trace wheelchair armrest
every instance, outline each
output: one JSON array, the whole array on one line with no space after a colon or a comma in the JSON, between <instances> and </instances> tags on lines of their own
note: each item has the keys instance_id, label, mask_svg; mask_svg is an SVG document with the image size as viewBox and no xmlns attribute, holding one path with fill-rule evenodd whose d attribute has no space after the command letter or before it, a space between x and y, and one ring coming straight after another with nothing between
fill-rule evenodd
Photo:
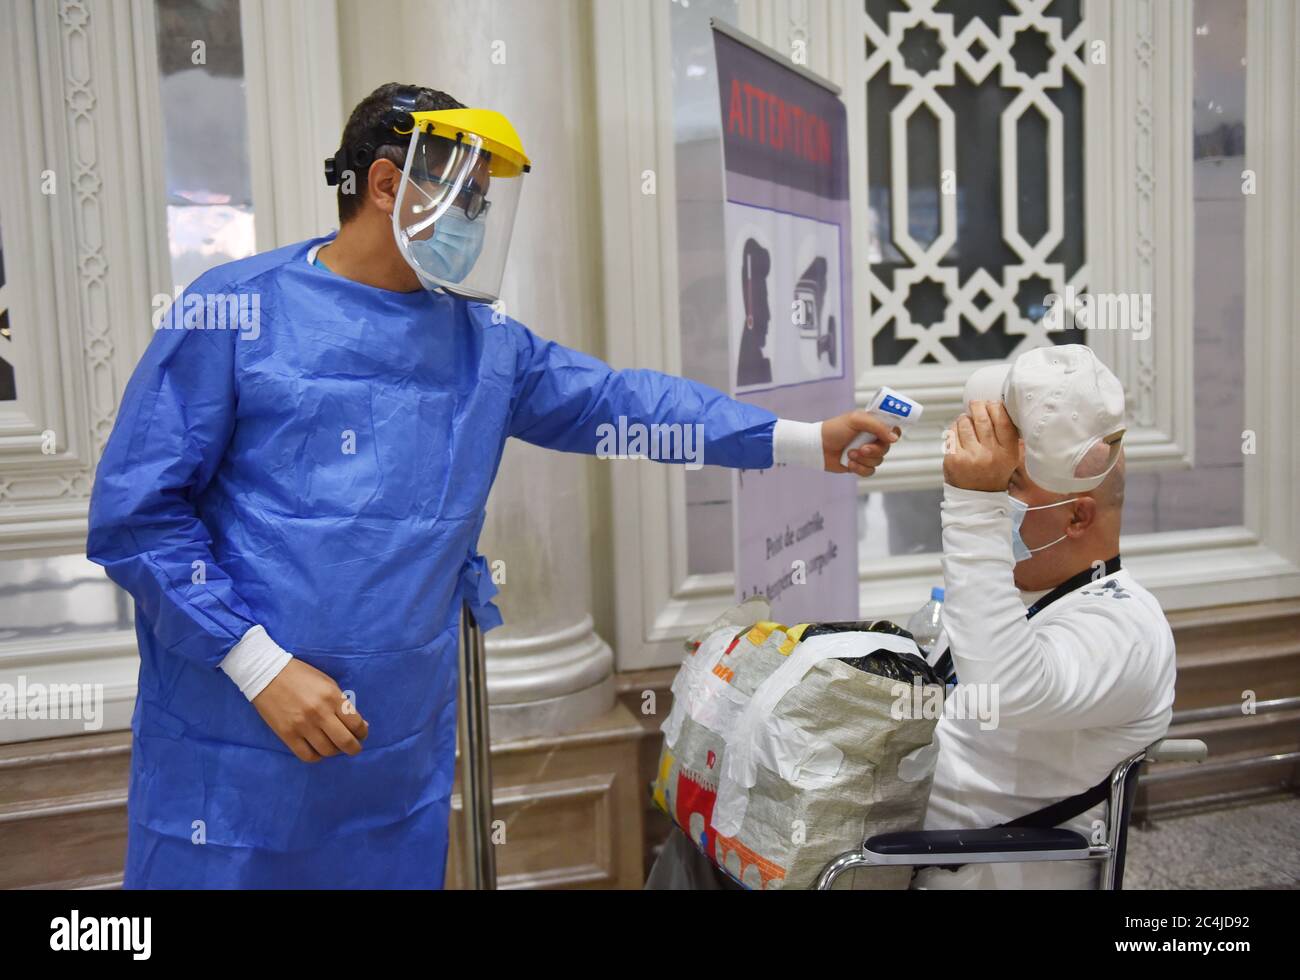
<instances>
[{"instance_id":1,"label":"wheelchair armrest","mask_svg":"<svg viewBox=\"0 0 1300 980\"><path fill-rule=\"evenodd\" d=\"M906 855L940 855L960 857L969 861L972 855L1032 854L1047 852L1075 852L1082 856L1088 856L1089 842L1079 833L1058 828L993 828L988 829L903 832L880 834L867 839L864 844L864 850L883 857L896 858Z\"/></svg>"},{"instance_id":2,"label":"wheelchair armrest","mask_svg":"<svg viewBox=\"0 0 1300 980\"><path fill-rule=\"evenodd\" d=\"M993 828L991 829L902 832L880 834L866 839L859 850L840 854L823 868L815 886L819 890L831 889L839 875L851 869L887 866L940 866L988 863L1014 863L1085 860L1109 856L1109 848L1103 845L1093 848L1081 834L1057 828Z\"/></svg>"},{"instance_id":3,"label":"wheelchair armrest","mask_svg":"<svg viewBox=\"0 0 1300 980\"><path fill-rule=\"evenodd\" d=\"M1147 749L1146 760L1150 762L1202 762L1208 757L1208 748L1205 742L1199 739L1166 739L1158 741Z\"/></svg>"}]
</instances>

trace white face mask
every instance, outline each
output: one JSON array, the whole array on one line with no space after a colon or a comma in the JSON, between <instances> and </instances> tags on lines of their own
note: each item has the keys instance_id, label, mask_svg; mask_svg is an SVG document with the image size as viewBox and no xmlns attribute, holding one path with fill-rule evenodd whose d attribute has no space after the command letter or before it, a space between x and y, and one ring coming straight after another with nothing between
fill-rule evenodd
<instances>
[{"instance_id":1,"label":"white face mask","mask_svg":"<svg viewBox=\"0 0 1300 980\"><path fill-rule=\"evenodd\" d=\"M1061 501L1055 503L1030 507L1016 498L1010 497L1012 508L1012 538L1013 556L1017 562L1027 559L1036 553L1046 549L1065 539L1067 535L1063 534L1053 541L1036 548L1029 548L1023 540L1020 534L1020 529L1026 514L1032 510L1048 509L1076 502L1073 498Z\"/></svg>"}]
</instances>

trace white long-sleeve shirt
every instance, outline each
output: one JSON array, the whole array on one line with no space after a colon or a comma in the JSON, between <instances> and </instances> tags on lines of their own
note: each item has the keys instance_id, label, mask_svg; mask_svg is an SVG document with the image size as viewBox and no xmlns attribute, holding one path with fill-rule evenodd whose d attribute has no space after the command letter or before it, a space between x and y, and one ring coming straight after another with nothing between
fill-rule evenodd
<instances>
[{"instance_id":1,"label":"white long-sleeve shirt","mask_svg":"<svg viewBox=\"0 0 1300 980\"><path fill-rule=\"evenodd\" d=\"M924 829L990 828L1082 792L1099 783L1120 761L1166 735L1172 712L1175 675L1174 638L1158 602L1124 569L1067 593L1026 620L1026 607L1013 581L1010 504L1006 492L977 492L946 486L941 515L945 588L943 617L959 685L948 696L970 706L982 703L965 685L986 685L983 704L996 706L997 726L989 730L986 718L943 716L935 731L940 750ZM1093 862L1046 862L1036 864L968 865L955 872L928 868L917 875L916 886L931 888L1094 888L1099 867ZM1104 803L1064 825L1091 839L1093 822L1107 819Z\"/></svg>"}]
</instances>

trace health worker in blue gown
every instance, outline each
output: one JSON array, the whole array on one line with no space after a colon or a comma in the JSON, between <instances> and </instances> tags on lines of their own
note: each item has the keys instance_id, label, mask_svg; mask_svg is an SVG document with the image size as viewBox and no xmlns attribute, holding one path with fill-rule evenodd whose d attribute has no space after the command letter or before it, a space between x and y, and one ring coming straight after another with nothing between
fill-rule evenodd
<instances>
[{"instance_id":1,"label":"health worker in blue gown","mask_svg":"<svg viewBox=\"0 0 1300 980\"><path fill-rule=\"evenodd\" d=\"M620 370L540 337L493 309L529 160L511 124L497 112L468 108L435 90L389 83L357 105L325 173L339 188L340 231L213 268L198 279L168 308L126 391L94 482L87 552L134 599L141 668L133 724L125 886L175 888L442 887L456 739L458 611L465 602L485 629L500 622L488 569L476 549L491 485L508 436L567 452L596 453L602 423L702 425L704 463L762 469L781 459L869 476L896 434L860 411L819 423L788 422L694 382L643 370ZM839 451L861 430L881 437L838 466Z\"/></svg>"}]
</instances>

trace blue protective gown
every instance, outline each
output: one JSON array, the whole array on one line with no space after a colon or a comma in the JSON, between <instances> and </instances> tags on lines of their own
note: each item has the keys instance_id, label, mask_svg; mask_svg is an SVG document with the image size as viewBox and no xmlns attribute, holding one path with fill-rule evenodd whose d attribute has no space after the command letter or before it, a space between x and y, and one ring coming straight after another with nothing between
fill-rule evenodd
<instances>
[{"instance_id":1,"label":"blue protective gown","mask_svg":"<svg viewBox=\"0 0 1300 980\"><path fill-rule=\"evenodd\" d=\"M134 598L141 665L134 717L125 884L129 887L441 887L444 878L456 732L458 609L467 601L485 629L500 622L486 565L476 551L488 494L508 435L564 451L595 453L601 422L703 423L705 463L750 468L771 466L774 416L700 384L649 371L619 370L539 337L485 305L434 292L393 292L350 281L307 261L308 250L322 238L218 267L198 279L175 306L132 376L96 476L87 553ZM253 625L261 624L278 644L349 690L370 727L362 753L303 764L273 733L218 664ZM215 329L214 305L239 296L258 299L258 317Z\"/></svg>"}]
</instances>

